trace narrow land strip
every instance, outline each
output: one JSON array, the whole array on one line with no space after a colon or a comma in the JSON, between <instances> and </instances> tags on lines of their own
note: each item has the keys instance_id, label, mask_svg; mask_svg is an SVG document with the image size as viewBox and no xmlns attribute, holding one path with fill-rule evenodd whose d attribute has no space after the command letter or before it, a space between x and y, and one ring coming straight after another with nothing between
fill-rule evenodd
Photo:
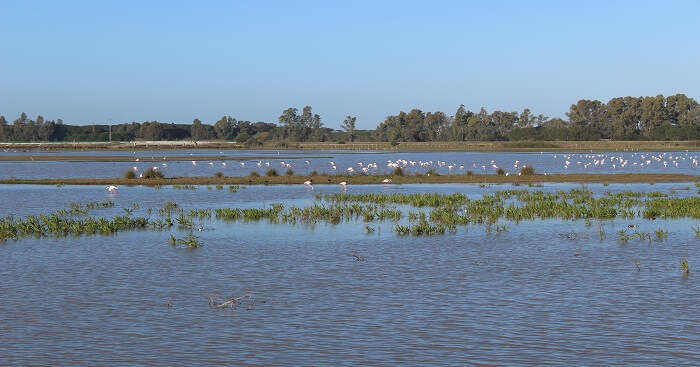
<instances>
[{"instance_id":1,"label":"narrow land strip","mask_svg":"<svg viewBox=\"0 0 700 367\"><path fill-rule=\"evenodd\" d=\"M180 161L238 161L280 159L287 160L296 159L319 158L333 158L329 156L279 156L275 155L255 156L225 156L221 155L217 156L162 156L158 157L152 156L142 156L112 155L108 156L92 155L88 156L70 155L8 155L4 156L0 156L0 161L10 162L53 161L78 162L157 162Z\"/></svg>"},{"instance_id":2,"label":"narrow land strip","mask_svg":"<svg viewBox=\"0 0 700 367\"><path fill-rule=\"evenodd\" d=\"M570 151L574 152L609 151L700 151L700 140L676 141L612 141L608 140L592 141L470 141L448 142L348 142L344 143L330 142L285 142L273 141L255 145L223 141L184 141L145 141L123 142L50 142L0 143L0 149L53 151L60 150L163 150L186 149L247 149L258 150L263 149L282 150L291 149L314 150L371 150L435 152L440 151L511 152Z\"/></svg>"},{"instance_id":3,"label":"narrow land strip","mask_svg":"<svg viewBox=\"0 0 700 367\"><path fill-rule=\"evenodd\" d=\"M509 183L513 184L542 183L550 182L555 183L651 183L674 182L700 182L700 176L680 174L556 174L544 175L540 174L519 176L515 175L506 176L502 175L421 175L399 176L361 175L276 176L270 177L266 176L200 177L179 177L156 179L99 178L35 179L8 179L0 180L0 184L10 185L17 184L64 185L144 185L148 186L165 185L259 185L302 184L309 179L314 184L338 184L345 181L348 185L359 184L383 184L383 180L390 178L392 184L480 183Z\"/></svg>"}]
</instances>

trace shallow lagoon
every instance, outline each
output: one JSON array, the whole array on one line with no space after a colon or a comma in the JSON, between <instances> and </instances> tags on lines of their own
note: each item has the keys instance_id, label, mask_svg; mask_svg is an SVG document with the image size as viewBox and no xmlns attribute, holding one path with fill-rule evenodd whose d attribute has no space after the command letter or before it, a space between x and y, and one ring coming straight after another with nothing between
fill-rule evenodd
<instances>
[{"instance_id":1,"label":"shallow lagoon","mask_svg":"<svg viewBox=\"0 0 700 367\"><path fill-rule=\"evenodd\" d=\"M368 151L291 151L191 150L169 150L165 151L101 151L21 152L9 151L0 153L5 156L34 154L43 155L57 155L110 156L121 155L132 156L140 162L62 162L50 161L22 162L0 161L0 179L14 178L25 179L58 178L98 178L121 177L125 171L136 167L140 173L155 165L169 177L180 176L212 176L218 171L227 176L245 176L255 171L263 175L269 168L275 168L281 176L289 164L296 174L308 174L314 170L320 173L346 173L349 167L358 173L369 164L376 163L378 167L368 169L368 174L389 174L394 168L386 166L388 162L404 161L416 163L400 163L408 174L423 173L432 168L442 174L463 174L470 170L476 173L496 173L493 163L507 172L516 173L524 165L533 165L538 173L668 173L697 175L700 171L697 164L700 157L699 152L616 152L582 153L546 152L539 153L509 152L404 152ZM198 156L222 156L243 158L243 161L198 161L195 166L189 161L168 161L167 156L192 156L193 161ZM421 166L419 162L432 163ZM332 169L331 161L337 169ZM518 168L514 167L517 160Z\"/></svg>"},{"instance_id":2,"label":"shallow lagoon","mask_svg":"<svg viewBox=\"0 0 700 367\"><path fill-rule=\"evenodd\" d=\"M199 235L203 246L194 250L170 247L167 232L135 231L109 236L27 239L0 244L0 353L7 364L164 365L182 364L289 365L314 364L337 365L378 364L463 364L602 365L613 361L628 365L698 365L700 334L697 275L700 242L691 228L700 224L692 218L653 221L638 218L603 221L606 238L601 241L597 221L588 227L584 221L538 220L517 223L501 220L508 228L502 233L487 232L482 224L459 227L456 233L427 237L397 236L389 222L367 235L362 222L317 226L207 221ZM260 207L280 202L303 207L314 202L315 194L341 192L338 186L249 186L232 193L225 189L176 190L172 188L120 187L117 195L109 195L103 187L61 186L0 186L0 216L44 213L68 206L72 202L114 200L114 208L97 210L90 214L113 216L137 201L141 211L173 199L185 208ZM349 187L348 192L461 193L475 199L487 192L515 188L511 185L369 185ZM597 194L624 191L659 191L681 197L696 196L698 188L691 184L585 185ZM207 293L224 297L251 294L256 304L231 311L214 310L208 306ZM616 232L639 224L639 231L669 230L668 238L662 241L633 240L626 244L617 243ZM577 184L546 184L541 187L518 186L514 189L552 191L582 187ZM680 274L679 259L687 258L693 269L688 277Z\"/></svg>"}]
</instances>

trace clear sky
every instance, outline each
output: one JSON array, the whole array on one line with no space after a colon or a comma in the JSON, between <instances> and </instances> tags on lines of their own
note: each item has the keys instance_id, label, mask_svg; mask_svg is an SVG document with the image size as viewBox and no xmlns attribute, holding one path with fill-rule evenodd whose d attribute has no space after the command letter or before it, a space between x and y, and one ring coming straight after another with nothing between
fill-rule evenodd
<instances>
[{"instance_id":1,"label":"clear sky","mask_svg":"<svg viewBox=\"0 0 700 367\"><path fill-rule=\"evenodd\" d=\"M442 110L451 115L462 102L471 110L520 110L528 106L534 112L562 118L570 105L580 98L607 100L612 97L684 93L700 100L700 1L359 1L25 1L1 0L0 5L0 113L13 120L23 111L32 117L40 114L49 119L63 118L66 123L104 123L110 118L117 122L152 120L189 123L196 117L211 124L224 114L246 120L275 122L283 108L311 105L329 127L337 128L346 114L357 115L359 128L373 128L388 115L416 107L426 111Z\"/></svg>"}]
</instances>

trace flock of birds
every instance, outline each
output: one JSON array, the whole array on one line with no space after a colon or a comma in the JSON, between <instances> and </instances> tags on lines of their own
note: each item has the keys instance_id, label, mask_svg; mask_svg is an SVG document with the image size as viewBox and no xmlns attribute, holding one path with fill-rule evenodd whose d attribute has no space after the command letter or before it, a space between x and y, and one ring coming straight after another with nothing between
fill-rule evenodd
<instances>
[{"instance_id":1,"label":"flock of birds","mask_svg":"<svg viewBox=\"0 0 700 367\"><path fill-rule=\"evenodd\" d=\"M237 162L241 169L249 171L256 169L266 169L278 167L285 169L299 168L298 164L307 171L313 168L333 174L342 172L350 175L355 174L387 174L398 168L414 173L425 172L431 169L448 173L465 173L471 169L485 173L502 169L506 175L518 173L528 163L515 160L509 163L492 159L488 161L473 162L469 164L439 160L419 160L398 159L386 161L381 167L376 161L366 162L345 163L346 167L342 168L332 160L327 161L327 165L316 161L313 166L310 160L299 162L280 160L278 162L272 161L254 160ZM539 159L534 159L539 163L534 166L545 166L544 174L550 174L546 169L549 165L550 170L556 170L556 165L561 164L562 169L566 171L576 168L581 171L597 168L603 168L610 171L622 170L629 166L643 169L654 165L658 168L669 169L685 166L696 169L700 163L700 156L686 152L682 153L672 152L650 153L634 153L626 156L619 153L564 153L550 154L554 162L543 162ZM210 168L218 168L225 169L229 167L227 162L222 161L217 164L211 161L207 163ZM192 159L191 164L196 167L199 161ZM160 167L167 167L167 163L162 163ZM138 174L138 166L132 167ZM140 162L137 157L134 162ZM158 166L152 168L158 170Z\"/></svg>"},{"instance_id":2,"label":"flock of birds","mask_svg":"<svg viewBox=\"0 0 700 367\"><path fill-rule=\"evenodd\" d=\"M554 161L554 165L561 164L563 170L569 170L575 168L583 170L598 168L605 168L609 170L622 170L629 166L643 169L654 165L658 168L671 169L683 166L697 169L700 163L700 158L697 154L686 152L665 152L655 153L647 152L643 153L622 154L618 153L562 153L550 154ZM429 170L446 170L448 174L457 173L463 174L472 169L486 173L492 170L504 170L504 175L516 174L520 175L520 170L529 164L516 159L510 163L498 162L494 160L466 164L439 160L431 160L389 159L383 166L385 170L380 169L380 164L376 162L356 162L339 169L339 164L332 160L327 160L325 172L334 173L382 175L390 173L394 170L400 168L411 173L425 172ZM241 169L274 168L278 166L283 169L293 169L300 165L308 171L312 168L312 163L308 159L302 162L285 160L273 161L252 160L237 162ZM222 161L217 164L210 161L207 165L212 168L219 168L224 169L229 167L227 161ZM313 190L313 180L307 180L303 184L306 188ZM135 166L131 168L142 178L144 173L139 172L139 167ZM160 166L153 166L152 169L157 170L161 167L168 167L167 163L163 162ZM345 192L348 185L344 180L339 184ZM107 191L114 192L118 189L114 186L107 186ZM388 185L392 182L390 178L386 178L381 182ZM192 160L191 164L196 167L200 161ZM135 158L135 162L139 162L140 158ZM541 172L546 176L550 172ZM317 168L320 162L315 162ZM167 156L162 158L167 161Z\"/></svg>"},{"instance_id":3,"label":"flock of birds","mask_svg":"<svg viewBox=\"0 0 700 367\"><path fill-rule=\"evenodd\" d=\"M612 153L590 154L554 154L552 158L563 160L563 169L567 170L572 166L581 166L584 170L590 167L608 167L614 170L624 168L629 165L630 166L642 168L654 165L663 165L664 169L674 168L684 164L688 165L693 168L698 168L699 163L699 159L698 155L692 155L687 152L681 154L665 152L659 153L652 153L633 153L629 159L622 155Z\"/></svg>"},{"instance_id":4,"label":"flock of birds","mask_svg":"<svg viewBox=\"0 0 700 367\"><path fill-rule=\"evenodd\" d=\"M240 166L244 170L279 167L283 169L299 168L294 165L300 165L308 171L313 167L322 171L333 174L341 172L349 175L358 174L369 174L376 175L389 174L398 168L413 173L424 173L430 170L451 174L455 173L462 174L472 170L480 171L485 174L492 170L496 171L503 170L506 176L517 173L530 163L515 160L509 163L493 160L466 163L442 160L422 160L402 159L388 160L382 165L376 162L357 162L353 164L345 163L346 167L342 168L332 160L328 161L324 169L323 163L316 162L313 166L311 161L305 160L301 163L297 161L279 160L274 160L258 160L242 161L232 167ZM546 167L543 174L548 175L547 167L556 170L557 161L565 172L575 169L579 171L593 170L597 168L609 171L622 170L629 166L641 169L652 167L659 171L662 166L664 170L682 167L697 169L700 164L700 156L695 152L645 152L625 153L608 152L602 153L546 153L553 159L554 163L542 162L539 158L533 160L544 164L535 164ZM229 162L221 161L217 164L211 161L207 164L211 168L229 169ZM149 167L154 170L168 167L166 155L160 165ZM303 185L313 191L313 184L311 180L306 180ZM139 177L144 177L138 166L131 167ZM104 188L111 193L115 192L119 189L113 185ZM193 159L190 164L197 168L199 160ZM344 191L347 190L347 182L343 181L340 185ZM142 163L133 151L134 163ZM382 183L391 184L391 178L385 178ZM156 161L155 157L151 157L150 162ZM540 151L540 157L546 154Z\"/></svg>"}]
</instances>

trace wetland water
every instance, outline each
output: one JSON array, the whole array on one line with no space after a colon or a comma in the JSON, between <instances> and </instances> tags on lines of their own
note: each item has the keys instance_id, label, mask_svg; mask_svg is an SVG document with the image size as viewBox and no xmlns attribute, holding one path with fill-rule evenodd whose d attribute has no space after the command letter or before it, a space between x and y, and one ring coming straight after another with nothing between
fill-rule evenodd
<instances>
[{"instance_id":1,"label":"wetland water","mask_svg":"<svg viewBox=\"0 0 700 367\"><path fill-rule=\"evenodd\" d=\"M440 174L463 174L469 171L492 174L497 171L494 165L511 173L517 173L523 165L533 165L538 173L669 173L698 175L699 152L617 152L583 153L547 152L539 153L429 152L326 151L216 150L179 150L157 151L93 151L27 152L7 150L0 152L1 157L24 155L124 156L132 156L134 162L80 162L38 161L30 162L0 161L0 179L85 178L98 178L121 177L126 170L136 168L139 173L156 166L169 177L182 176L212 176L218 171L227 176L245 176L254 171L263 174L270 168L275 168L281 176L289 168L302 175L312 172L346 174L349 167L356 173L361 173L364 168L368 174L388 174L394 169L389 163L400 165L408 174L423 173L432 168ZM194 161L197 156L225 156L245 159L225 161L197 161L195 166L191 161L168 161L167 156L191 156ZM297 157L292 160L285 157Z\"/></svg>"},{"instance_id":2,"label":"wetland water","mask_svg":"<svg viewBox=\"0 0 700 367\"><path fill-rule=\"evenodd\" d=\"M700 288L697 281L700 240L691 228L700 226L696 218L647 220L639 216L599 221L540 219L517 222L499 219L502 231L487 230L485 225L470 224L437 236L398 236L390 221L372 223L375 232L368 234L362 220L317 225L236 221L202 220L202 231L195 231L202 245L194 250L169 246L169 233L182 237L188 230L133 230L110 235L10 239L0 245L0 365L416 365L700 365ZM318 202L316 195L340 193L338 185L316 185L313 191L300 186L249 186L233 192L201 186L194 190L121 186L115 195L97 186L0 185L0 217L44 214L69 207L72 202L113 200L114 207L90 211L89 215L115 217L138 202L134 217L172 200L185 209L234 207L259 209L277 203L302 207ZM428 185L350 186L348 194L375 193L460 193L473 200L497 191L511 189L550 192L582 188L577 184L546 184L536 187L504 185ZM698 189L693 183L585 185L597 197L629 190L642 193L657 191L673 197L697 197ZM250 294L256 303L245 302L234 310L211 309L207 294L222 298ZM650 232L660 229L669 231L667 239L617 241L618 230ZM689 275L680 274L679 260L685 257L693 269Z\"/></svg>"}]
</instances>

